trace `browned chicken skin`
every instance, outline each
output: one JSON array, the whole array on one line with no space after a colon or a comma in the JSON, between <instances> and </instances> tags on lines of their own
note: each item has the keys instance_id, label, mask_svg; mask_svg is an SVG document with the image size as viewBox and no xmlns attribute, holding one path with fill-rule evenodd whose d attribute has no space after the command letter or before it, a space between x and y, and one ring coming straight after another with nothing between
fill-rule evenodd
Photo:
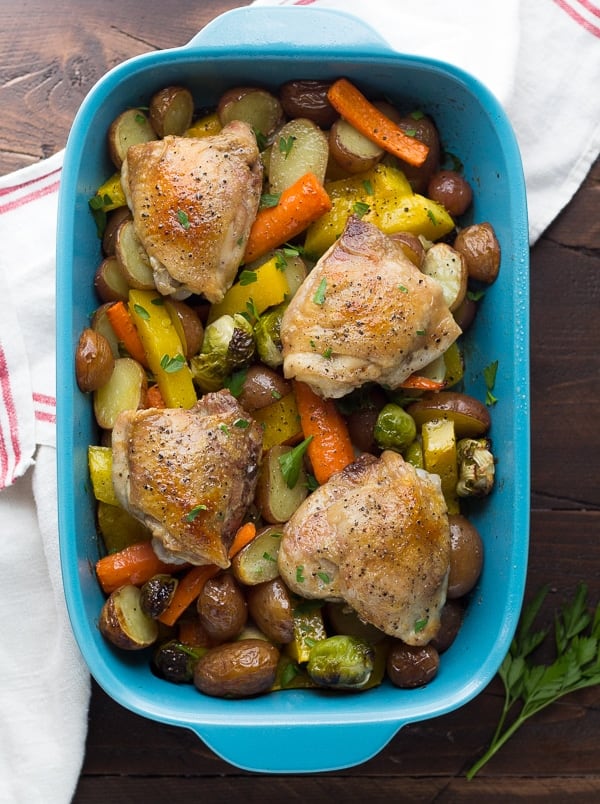
<instances>
[{"instance_id":1,"label":"browned chicken skin","mask_svg":"<svg viewBox=\"0 0 600 804\"><path fill-rule=\"evenodd\" d=\"M387 450L379 458L365 454L312 493L297 510L284 527L278 558L280 572L287 585L301 596L308 598L344 600L364 619L389 635L413 645L424 645L438 632L441 609L445 603L450 555L450 532L446 506L438 477L416 469L396 453Z\"/></svg>"},{"instance_id":2,"label":"browned chicken skin","mask_svg":"<svg viewBox=\"0 0 600 804\"><path fill-rule=\"evenodd\" d=\"M232 283L242 258L249 231L257 211L262 187L262 167L255 136L247 124L235 120L215 136L200 138L170 136L130 147L122 169L122 182L133 216L136 232L150 259L158 291L165 295L177 295L180 299L191 293L202 294L211 302L219 302Z\"/></svg>"},{"instance_id":3,"label":"browned chicken skin","mask_svg":"<svg viewBox=\"0 0 600 804\"><path fill-rule=\"evenodd\" d=\"M114 488L120 503L135 517L146 524L152 532L157 553L196 564L212 563L224 568L229 566L228 549L254 495L262 446L262 429L248 415L227 390L205 395L192 409L150 409L124 412L118 417L112 436Z\"/></svg>"},{"instance_id":4,"label":"browned chicken skin","mask_svg":"<svg viewBox=\"0 0 600 804\"><path fill-rule=\"evenodd\" d=\"M341 237L321 258L292 299L282 319L281 330L285 376L306 382L323 397L338 398L370 381L395 389L411 374L427 365L444 352L461 333L443 298L439 283L420 272L407 258L398 244L370 223L351 217Z\"/></svg>"}]
</instances>

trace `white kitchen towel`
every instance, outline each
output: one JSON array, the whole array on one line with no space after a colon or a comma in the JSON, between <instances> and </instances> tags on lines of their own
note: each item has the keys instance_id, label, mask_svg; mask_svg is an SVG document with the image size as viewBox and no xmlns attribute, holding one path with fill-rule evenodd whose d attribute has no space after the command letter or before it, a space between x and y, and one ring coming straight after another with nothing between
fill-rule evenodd
<instances>
[{"instance_id":1,"label":"white kitchen towel","mask_svg":"<svg viewBox=\"0 0 600 804\"><path fill-rule=\"evenodd\" d=\"M0 179L0 429L0 573L7 650L0 652L0 803L5 804L62 804L71 800L83 759L89 696L89 678L70 631L61 586L56 519L54 329L55 233L57 196L63 152L47 160ZM451 61L482 79L504 104L519 139L526 177L532 244L573 195L600 151L600 6L588 0L507 0L489 5L476 0L404 2L400 0L296 0L296 4L341 8L367 20L396 49ZM257 4L288 4L258 0Z\"/></svg>"}]
</instances>

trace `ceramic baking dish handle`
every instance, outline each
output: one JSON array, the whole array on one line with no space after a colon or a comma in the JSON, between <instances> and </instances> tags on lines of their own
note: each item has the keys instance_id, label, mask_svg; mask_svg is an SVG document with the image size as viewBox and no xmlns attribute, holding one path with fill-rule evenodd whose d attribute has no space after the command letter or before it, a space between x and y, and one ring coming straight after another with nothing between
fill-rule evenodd
<instances>
[{"instance_id":1,"label":"ceramic baking dish handle","mask_svg":"<svg viewBox=\"0 0 600 804\"><path fill-rule=\"evenodd\" d=\"M342 723L321 723L306 725L291 722L288 726L268 723L250 724L246 727L238 723L234 727L205 725L191 728L209 748L226 761L245 770L261 773L317 773L352 767L365 762L380 752L404 724L394 721L381 723L364 722Z\"/></svg>"},{"instance_id":2,"label":"ceramic baking dish handle","mask_svg":"<svg viewBox=\"0 0 600 804\"><path fill-rule=\"evenodd\" d=\"M186 47L201 46L203 50L214 48L220 50L235 48L250 49L267 48L270 56L280 54L289 55L291 49L301 47L304 53L311 50L347 51L350 47L355 55L361 48L373 56L392 52L390 47L375 30L354 16L337 10L301 7L276 7L277 14L273 14L273 8L252 6L233 9L216 18L191 39Z\"/></svg>"}]
</instances>

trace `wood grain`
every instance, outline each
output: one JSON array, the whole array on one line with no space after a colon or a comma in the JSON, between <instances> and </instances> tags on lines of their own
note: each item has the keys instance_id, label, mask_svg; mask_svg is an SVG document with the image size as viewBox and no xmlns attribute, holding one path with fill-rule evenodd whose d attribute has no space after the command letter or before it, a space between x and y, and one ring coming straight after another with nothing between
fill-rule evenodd
<instances>
[{"instance_id":1,"label":"wood grain","mask_svg":"<svg viewBox=\"0 0 600 804\"><path fill-rule=\"evenodd\" d=\"M339 773L279 776L244 773L218 758L191 732L146 720L118 706L94 684L85 760L74 804L145 801L152 802L179 797L217 801L372 801L501 802L512 801L593 802L600 797L600 761L597 754L600 729L600 690L591 689L571 696L527 723L472 783L463 778L467 768L481 754L492 734L501 706L501 685L496 678L481 695L456 712L402 729L379 755L360 766ZM531 251L531 529L527 599L545 582L552 587L543 615L549 624L555 607L584 579L594 600L600 599L600 221L600 161L572 201ZM182 45L219 13L247 3L222 0L190 3L183 0L125 0L107 4L68 0L22 0L21 4L0 0L0 109L0 173L5 173L35 162L63 148L77 108L95 81L114 65L131 56L154 49Z\"/></svg>"}]
</instances>

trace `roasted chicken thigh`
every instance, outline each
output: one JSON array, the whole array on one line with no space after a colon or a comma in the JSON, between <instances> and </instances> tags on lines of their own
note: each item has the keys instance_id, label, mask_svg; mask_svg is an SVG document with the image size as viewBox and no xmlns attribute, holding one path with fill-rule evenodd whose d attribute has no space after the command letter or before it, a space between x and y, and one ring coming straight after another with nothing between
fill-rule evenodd
<instances>
[{"instance_id":1,"label":"roasted chicken thigh","mask_svg":"<svg viewBox=\"0 0 600 804\"><path fill-rule=\"evenodd\" d=\"M174 557L193 564L213 563L222 568L229 567L228 549L254 495L262 446L262 429L248 415L227 390L203 396L193 408L148 409L121 412L114 427L112 438L113 462L113 483L117 497L124 508L149 528L153 535L156 553L167 558Z\"/></svg>"},{"instance_id":2,"label":"roasted chicken thigh","mask_svg":"<svg viewBox=\"0 0 600 804\"><path fill-rule=\"evenodd\" d=\"M420 272L404 254L399 244L371 224L352 216L340 237L320 259L287 307L281 323L281 336L285 376L306 382L323 397L339 398L370 381L395 389L410 375L430 363L445 351L462 332L444 301L440 284Z\"/></svg>"},{"instance_id":3,"label":"roasted chicken thigh","mask_svg":"<svg viewBox=\"0 0 600 804\"><path fill-rule=\"evenodd\" d=\"M262 187L262 166L254 133L246 123L234 120L215 136L200 138L170 136L129 147L122 169L122 184L132 213L136 232L149 257L158 292L183 298L193 293L203 294L209 302L219 302L232 283L243 256L246 240L257 211Z\"/></svg>"},{"instance_id":4,"label":"roasted chicken thigh","mask_svg":"<svg viewBox=\"0 0 600 804\"><path fill-rule=\"evenodd\" d=\"M441 610L445 602L450 558L450 529L439 477L416 469L395 452L384 451L379 459L366 453L313 492L300 506L284 527L278 557L280 575L291 589L306 598L343 600L353 608L361 618L388 634L412 645L424 645L438 632Z\"/></svg>"}]
</instances>

